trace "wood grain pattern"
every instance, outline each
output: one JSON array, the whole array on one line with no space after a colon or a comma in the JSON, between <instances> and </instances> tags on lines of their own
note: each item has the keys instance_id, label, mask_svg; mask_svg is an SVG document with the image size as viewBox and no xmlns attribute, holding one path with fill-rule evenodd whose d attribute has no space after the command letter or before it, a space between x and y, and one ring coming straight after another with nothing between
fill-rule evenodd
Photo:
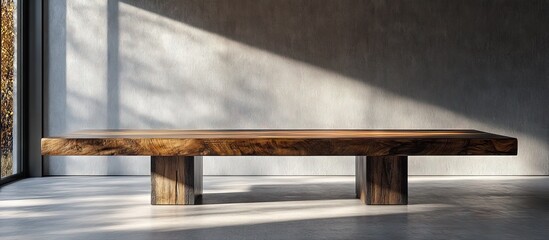
<instances>
[{"instance_id":1,"label":"wood grain pattern","mask_svg":"<svg viewBox=\"0 0 549 240\"><path fill-rule=\"evenodd\" d=\"M152 179L151 204L199 204L202 199L202 156L238 156L255 155L288 156L325 155L337 156L352 155L356 156L356 189L357 197L367 204L407 204L407 156L412 155L517 155L517 139L473 130L90 130L59 137L42 138L42 155L144 155L151 156Z\"/></svg>"},{"instance_id":2,"label":"wood grain pattern","mask_svg":"<svg viewBox=\"0 0 549 240\"><path fill-rule=\"evenodd\" d=\"M187 205L200 204L202 201L202 157L173 157L153 156L151 159L151 204L156 205Z\"/></svg>"},{"instance_id":3,"label":"wood grain pattern","mask_svg":"<svg viewBox=\"0 0 549 240\"><path fill-rule=\"evenodd\" d=\"M392 204L405 205L408 201L408 162L406 156L388 156L376 157L356 156L356 179L357 198L360 198L363 203L370 205L387 205Z\"/></svg>"},{"instance_id":4,"label":"wood grain pattern","mask_svg":"<svg viewBox=\"0 0 549 240\"><path fill-rule=\"evenodd\" d=\"M312 155L325 156L346 155L355 156L359 155L378 156L441 155L517 155L517 139L473 130L91 130L78 132L67 136L43 138L41 143L43 155L135 155L158 156L244 156L248 155L279 156L301 156Z\"/></svg>"}]
</instances>

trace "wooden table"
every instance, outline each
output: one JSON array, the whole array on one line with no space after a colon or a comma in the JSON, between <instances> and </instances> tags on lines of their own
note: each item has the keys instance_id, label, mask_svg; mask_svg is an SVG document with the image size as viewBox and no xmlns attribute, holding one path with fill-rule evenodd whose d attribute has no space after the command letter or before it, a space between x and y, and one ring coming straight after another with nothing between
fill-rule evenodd
<instances>
[{"instance_id":1,"label":"wooden table","mask_svg":"<svg viewBox=\"0 0 549 240\"><path fill-rule=\"evenodd\" d=\"M43 138L41 143L43 155L140 155L151 156L151 204L198 204L202 202L202 156L356 156L356 196L367 204L407 204L408 193L407 172L407 157L422 155L517 155L517 139L473 130L92 130L77 132L66 136Z\"/></svg>"}]
</instances>

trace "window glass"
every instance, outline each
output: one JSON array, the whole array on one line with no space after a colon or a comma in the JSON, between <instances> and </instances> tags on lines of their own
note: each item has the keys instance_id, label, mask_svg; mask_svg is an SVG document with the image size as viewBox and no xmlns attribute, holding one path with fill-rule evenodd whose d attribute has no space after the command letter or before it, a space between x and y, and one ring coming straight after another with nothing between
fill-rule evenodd
<instances>
[{"instance_id":1,"label":"window glass","mask_svg":"<svg viewBox=\"0 0 549 240\"><path fill-rule=\"evenodd\" d=\"M0 144L1 158L1 177L3 178L19 172L19 166L16 153L17 143L16 139L17 133L16 122L16 101L17 97L16 88L17 81L16 70L17 57L16 53L17 33L16 27L17 19L17 0L1 0L1 91L1 106L0 104L1 112L0 120L1 130Z\"/></svg>"}]
</instances>

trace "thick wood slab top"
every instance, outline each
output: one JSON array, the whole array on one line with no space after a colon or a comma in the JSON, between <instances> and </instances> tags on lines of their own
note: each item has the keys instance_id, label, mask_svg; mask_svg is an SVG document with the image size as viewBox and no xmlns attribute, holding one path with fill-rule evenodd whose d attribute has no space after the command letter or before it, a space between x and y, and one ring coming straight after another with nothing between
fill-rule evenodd
<instances>
[{"instance_id":1,"label":"thick wood slab top","mask_svg":"<svg viewBox=\"0 0 549 240\"><path fill-rule=\"evenodd\" d=\"M76 132L65 136L42 138L42 155L135 155L158 156L229 156L252 155L275 156L332 155L344 155L355 156L359 155L376 156L440 155L517 155L517 139L474 130L335 130L89 130Z\"/></svg>"}]
</instances>

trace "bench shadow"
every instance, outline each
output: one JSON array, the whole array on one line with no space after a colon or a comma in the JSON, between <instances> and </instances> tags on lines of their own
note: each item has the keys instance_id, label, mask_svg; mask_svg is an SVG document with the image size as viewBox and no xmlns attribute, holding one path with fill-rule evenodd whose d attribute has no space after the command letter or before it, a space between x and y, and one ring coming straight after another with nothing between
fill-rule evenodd
<instances>
[{"instance_id":1,"label":"bench shadow","mask_svg":"<svg viewBox=\"0 0 549 240\"><path fill-rule=\"evenodd\" d=\"M269 202L298 201L325 200L354 199L355 197L355 187L354 183L329 183L307 184L280 184L258 185L252 186L249 191L243 192L215 193L205 193L203 196L203 204L246 203Z\"/></svg>"},{"instance_id":2,"label":"bench shadow","mask_svg":"<svg viewBox=\"0 0 549 240\"><path fill-rule=\"evenodd\" d=\"M549 194L542 184L545 179L509 180L500 181L502 185L512 185L518 182L526 185L527 181L540 183L518 191L510 192L501 186L490 188L486 180L472 179L474 180L458 180L451 182L438 183L434 182L410 182L408 186L409 206L438 204L459 206L478 205L477 208L483 208L478 203L482 198L486 204L515 204L529 206L549 212L549 206L545 203L549 202ZM267 184L250 186L249 191L220 193L204 193L202 204L256 203L269 202L302 201L327 200L345 200L356 199L355 194L355 181L350 181L333 183L324 182L305 184Z\"/></svg>"}]
</instances>

